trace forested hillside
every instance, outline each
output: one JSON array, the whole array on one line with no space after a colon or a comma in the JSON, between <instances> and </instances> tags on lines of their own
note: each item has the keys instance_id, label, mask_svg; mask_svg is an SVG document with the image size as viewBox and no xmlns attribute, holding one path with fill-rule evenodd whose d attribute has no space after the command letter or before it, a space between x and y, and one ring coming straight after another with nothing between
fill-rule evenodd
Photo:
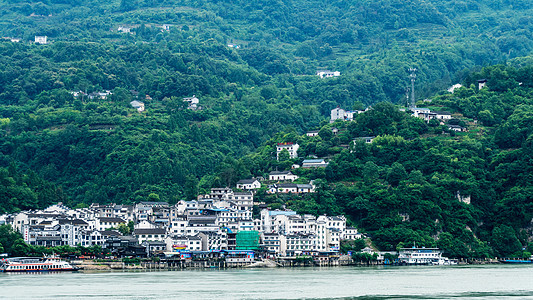
<instances>
[{"instance_id":1,"label":"forested hillside","mask_svg":"<svg viewBox=\"0 0 533 300\"><path fill-rule=\"evenodd\" d=\"M271 170L286 168L296 161L275 161L275 142L300 142L301 156L314 155L331 159L328 169L300 170L303 179L317 179L320 192L303 198L258 195L272 207L288 206L301 212L348 215L352 223L372 233L374 242L384 250L403 242L437 243L461 257L510 253L526 243L531 219L530 121L532 76L533 12L531 1L388 1L370 0L325 2L316 0L266 1L167 0L107 1L32 1L0 0L0 117L0 213L36 208L60 201L72 206L94 203L131 203L147 199L174 202L192 198L212 187L232 186L239 179L267 174ZM404 105L409 67L417 67L416 99L432 98L431 106L457 114L456 123L470 128L469 134L455 133L438 124L424 122L398 110L393 104ZM338 105L346 109L374 107L351 122L327 124L329 111ZM353 137L379 135L371 145L351 144ZM314 74L322 68L341 72L339 77L320 78ZM200 109L190 110L182 98L198 96ZM452 94L444 93L445 88L460 81L465 87ZM320 137L309 139L301 135L311 129L320 129ZM498 248L499 235L509 237L509 249ZM478 92L476 79L488 78L488 88ZM143 101L146 110L139 112L129 104L132 100ZM34 43L35 36L47 36L47 44ZM333 125L341 130L338 136L331 133ZM457 201L470 196L471 205Z\"/></svg>"},{"instance_id":2,"label":"forested hillside","mask_svg":"<svg viewBox=\"0 0 533 300\"><path fill-rule=\"evenodd\" d=\"M302 212L314 214L343 214L349 216L352 223L368 233L381 250L393 250L399 245L421 245L442 247L452 257L480 257L516 255L529 244L529 252L533 247L530 240L533 232L532 148L533 130L533 65L517 68L511 66L497 65L469 75L464 86L453 93L442 93L424 104L435 110L448 110L455 117L448 122L469 128L467 132L455 132L435 119L427 123L406 113L389 103L379 103L349 122L339 120L321 127L317 137L297 136L289 132L275 137L269 144L243 159L243 163L254 176L262 176L264 171L290 167L293 163L301 163L302 158L278 162L269 157L271 146L278 142L297 142L300 146L299 155L306 157L316 156L329 158L329 165L325 168L292 170L302 184L315 179L317 192L302 196L258 194L272 208L287 207ZM487 87L479 90L475 78L487 78ZM356 138L364 136L376 136L370 144Z\"/></svg>"}]
</instances>

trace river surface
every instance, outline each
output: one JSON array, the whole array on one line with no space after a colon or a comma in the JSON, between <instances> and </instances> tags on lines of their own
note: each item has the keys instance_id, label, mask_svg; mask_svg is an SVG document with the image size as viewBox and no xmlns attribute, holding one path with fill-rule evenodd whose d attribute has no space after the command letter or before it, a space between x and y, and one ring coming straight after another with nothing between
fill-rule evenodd
<instances>
[{"instance_id":1,"label":"river surface","mask_svg":"<svg viewBox=\"0 0 533 300\"><path fill-rule=\"evenodd\" d=\"M215 299L219 300L224 299L533 299L533 265L526 266L510 265L492 265L470 266L369 267L290 268L263 269L195 270L144 272L92 272L17 274L0 274L0 299Z\"/></svg>"}]
</instances>

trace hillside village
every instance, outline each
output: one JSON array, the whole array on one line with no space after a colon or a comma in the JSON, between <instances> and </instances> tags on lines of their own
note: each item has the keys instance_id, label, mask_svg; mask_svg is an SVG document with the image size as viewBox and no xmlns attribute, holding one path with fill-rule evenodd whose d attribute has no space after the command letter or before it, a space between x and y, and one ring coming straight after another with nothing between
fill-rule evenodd
<instances>
[{"instance_id":1,"label":"hillside village","mask_svg":"<svg viewBox=\"0 0 533 300\"><path fill-rule=\"evenodd\" d=\"M197 200L179 202L172 206L165 202L142 202L135 205L93 204L89 207L72 209L58 203L43 210L25 211L0 216L0 223L10 225L16 230L21 232L26 243L37 246L52 247L65 245L90 247L96 245L103 247L117 257L131 256L142 257L157 255L178 256L198 254L215 251L228 251L249 250L265 257L287 256L291 257L322 252L338 252L342 239L357 239L363 236L354 228L347 227L345 216L324 216L300 215L290 210L271 210L258 203L254 203L254 194L250 191L236 192L228 188L213 188L210 194L199 196ZM254 206L261 211L257 217L253 217ZM272 177L288 176L278 172Z\"/></svg>"},{"instance_id":2,"label":"hillside village","mask_svg":"<svg viewBox=\"0 0 533 300\"><path fill-rule=\"evenodd\" d=\"M326 216L300 215L291 210L273 210L263 203L254 202L254 194L261 188L266 188L266 194L299 194L314 193L316 188L313 179L308 183L293 183L300 178L289 170L269 172L267 179L262 177L238 180L235 190L228 188L212 188L209 194L198 196L196 200L187 201L182 200L172 206L165 202L141 202L134 205L100 204L94 203L88 207L72 209L59 203L43 210L27 211L0 216L0 223L10 225L22 234L26 243L36 246L52 247L65 245L90 247L96 245L101 246L117 256L151 256L159 254L192 256L194 252L254 250L267 257L289 257L339 251L341 240L354 240L364 237L356 228L347 227L345 216ZM414 108L412 115L428 122L434 119L444 124L453 118L448 112L433 112L425 108ZM292 159L298 158L299 143L285 142L276 144L276 160L283 156ZM328 164L324 158L312 158L303 159L302 164L293 164L290 168L325 168ZM331 111L331 120L352 121L354 115L365 111L345 111L338 107ZM354 138L353 142L372 143L374 136ZM191 104L198 104L197 97L183 99ZM311 138L319 133L312 131L305 135ZM332 128L332 134L339 132Z\"/></svg>"}]
</instances>

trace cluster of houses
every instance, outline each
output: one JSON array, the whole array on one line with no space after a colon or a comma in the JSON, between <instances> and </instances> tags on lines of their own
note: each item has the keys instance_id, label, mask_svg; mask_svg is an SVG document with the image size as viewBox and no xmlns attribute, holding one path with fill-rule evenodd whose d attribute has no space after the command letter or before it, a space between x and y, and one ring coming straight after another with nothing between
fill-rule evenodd
<instances>
[{"instance_id":1,"label":"cluster of houses","mask_svg":"<svg viewBox=\"0 0 533 300\"><path fill-rule=\"evenodd\" d=\"M453 118L450 112L442 111L432 111L427 108L420 108L414 107L412 115L415 117L420 118L427 122L431 120L437 120L442 125L444 125ZM453 131L460 132L466 132L468 128L458 125L447 124L448 129Z\"/></svg>"},{"instance_id":2,"label":"cluster of houses","mask_svg":"<svg viewBox=\"0 0 533 300\"><path fill-rule=\"evenodd\" d=\"M278 162L280 158L280 154L284 151L287 151L289 155L289 159L298 158L298 154L297 152L300 147L298 143L285 142L287 143L278 143L276 149L276 155ZM305 168L312 168L325 167L329 164L325 160L320 158L314 159L304 159L301 165L296 164L292 166L293 169L300 168L300 167ZM317 131L315 135L313 131L310 135L308 132L307 136L313 136L318 135Z\"/></svg>"},{"instance_id":3,"label":"cluster of houses","mask_svg":"<svg viewBox=\"0 0 533 300\"><path fill-rule=\"evenodd\" d=\"M122 33L126 33L133 34L132 29L134 29L139 27L142 25L119 25L116 30L117 32ZM144 25L148 27L154 26L152 27L160 28L162 32L166 31L170 31L170 28L175 25L168 24L156 25L146 24L148 25ZM111 29L112 31L114 30L112 29Z\"/></svg>"},{"instance_id":4,"label":"cluster of houses","mask_svg":"<svg viewBox=\"0 0 533 300\"><path fill-rule=\"evenodd\" d=\"M453 118L451 112L441 111L432 111L427 108L420 108L414 107L412 115L415 117L420 118L427 122L434 119L439 121L441 125L445 125L447 122ZM337 120L349 121L353 121L355 116L366 111L370 109L370 107L363 111L357 110L351 111L347 111L339 107L338 107L331 110L330 121L331 124ZM458 125L454 125L448 124L448 129L454 131L459 132L463 132L467 131L467 128ZM308 136L318 135L318 131L314 132L308 133Z\"/></svg>"},{"instance_id":5,"label":"cluster of houses","mask_svg":"<svg viewBox=\"0 0 533 300\"><path fill-rule=\"evenodd\" d=\"M307 184L297 184L293 182L299 178L298 176L289 171L273 171L269 173L268 180L264 178L256 178L246 179L238 181L236 185L237 189L249 191L255 191L263 186L262 182L266 182L267 190L267 194L286 194L290 193L294 194L315 193L315 186L312 180Z\"/></svg>"},{"instance_id":6,"label":"cluster of houses","mask_svg":"<svg viewBox=\"0 0 533 300\"><path fill-rule=\"evenodd\" d=\"M53 205L43 210L19 212L0 216L0 224L9 224L16 230L22 233L24 239L28 244L49 247L65 245L76 246L87 246L100 245L118 256L131 255L152 255L165 253L184 253L243 249L261 251L269 256L296 256L313 252L339 250L341 239L352 239L361 238L361 234L354 228L347 227L345 216L325 216L301 215L289 210L270 210L265 207L260 211L259 217L253 218L254 194L250 191L236 192L229 188L213 188L210 194L200 196L194 201L180 201L174 205L163 202L141 202L135 205L93 204L89 207L72 209L61 204ZM295 179L293 174L271 174L279 177L288 176L289 180ZM129 234L122 229L132 227L133 231ZM244 236L255 238L242 238Z\"/></svg>"},{"instance_id":7,"label":"cluster of houses","mask_svg":"<svg viewBox=\"0 0 533 300\"><path fill-rule=\"evenodd\" d=\"M40 44L44 45L49 43L48 38L47 36L34 36L34 43L36 44ZM2 37L3 40L9 40L9 41L14 43L18 43L22 41L23 40L19 38L7 37Z\"/></svg>"},{"instance_id":8,"label":"cluster of houses","mask_svg":"<svg viewBox=\"0 0 533 300\"><path fill-rule=\"evenodd\" d=\"M112 96L112 91L108 90L104 90L104 91L88 93L81 91L71 91L70 93L76 98L94 100L106 100L111 94ZM135 100L131 101L130 105L138 111L139 113L145 110L145 103L139 100L143 98L139 96L139 92L134 90L130 90ZM191 97L186 97L182 99L187 105L187 109L194 110L198 110L203 109L199 105L199 99L194 95ZM152 100L149 94L144 97L144 100Z\"/></svg>"},{"instance_id":9,"label":"cluster of houses","mask_svg":"<svg viewBox=\"0 0 533 300\"><path fill-rule=\"evenodd\" d=\"M106 100L109 96L113 94L110 90L103 90L103 91L87 93L82 91L71 91L70 93L76 98L86 99L93 100Z\"/></svg>"}]
</instances>

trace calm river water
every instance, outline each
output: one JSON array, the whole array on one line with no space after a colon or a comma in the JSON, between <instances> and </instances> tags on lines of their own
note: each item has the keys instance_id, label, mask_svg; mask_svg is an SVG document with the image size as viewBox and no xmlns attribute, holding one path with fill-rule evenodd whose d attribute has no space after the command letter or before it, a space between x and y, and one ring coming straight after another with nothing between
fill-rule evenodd
<instances>
[{"instance_id":1,"label":"calm river water","mask_svg":"<svg viewBox=\"0 0 533 300\"><path fill-rule=\"evenodd\" d=\"M0 299L251 299L439 299L533 299L533 266L499 265L483 266L358 267L253 269L164 271L156 272L120 272L33 274L0 274Z\"/></svg>"}]
</instances>

